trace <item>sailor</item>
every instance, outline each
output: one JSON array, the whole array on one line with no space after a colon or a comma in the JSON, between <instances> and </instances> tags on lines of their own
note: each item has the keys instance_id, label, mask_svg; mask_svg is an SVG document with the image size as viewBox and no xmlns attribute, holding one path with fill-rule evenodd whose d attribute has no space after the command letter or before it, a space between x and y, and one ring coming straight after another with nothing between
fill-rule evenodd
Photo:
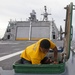
<instances>
[{"instance_id":1,"label":"sailor","mask_svg":"<svg viewBox=\"0 0 75 75\"><path fill-rule=\"evenodd\" d=\"M48 64L52 62L52 60L50 58L46 57L46 56L49 51L49 49L52 49L54 52L54 59L53 63L55 64L59 63L57 61L57 56L58 52L57 54L57 48L55 44L49 39L45 38L41 39L35 43L31 45L26 48L25 49L21 54L20 58L21 56L21 63L26 64L26 63L37 64L43 64L41 63L46 64Z\"/></svg>"}]
</instances>

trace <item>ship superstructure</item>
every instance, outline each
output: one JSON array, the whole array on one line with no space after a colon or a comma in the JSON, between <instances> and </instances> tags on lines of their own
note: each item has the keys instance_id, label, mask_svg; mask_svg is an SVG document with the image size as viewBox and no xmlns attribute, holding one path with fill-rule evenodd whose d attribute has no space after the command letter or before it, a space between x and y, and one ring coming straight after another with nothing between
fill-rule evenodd
<instances>
[{"instance_id":1,"label":"ship superstructure","mask_svg":"<svg viewBox=\"0 0 75 75\"><path fill-rule=\"evenodd\" d=\"M44 8L45 6L45 13L41 14L44 16L42 21L40 21L36 18L36 14L35 10L32 10L31 14L30 12L30 16L28 20L29 21L14 21L10 20L6 30L5 34L3 38L3 40L37 40L41 38L50 38L52 40L53 39L57 39L58 37L58 35L59 33L57 28L56 25L53 20L51 21L48 20L48 15L51 15L47 13L47 9L45 5Z\"/></svg>"}]
</instances>

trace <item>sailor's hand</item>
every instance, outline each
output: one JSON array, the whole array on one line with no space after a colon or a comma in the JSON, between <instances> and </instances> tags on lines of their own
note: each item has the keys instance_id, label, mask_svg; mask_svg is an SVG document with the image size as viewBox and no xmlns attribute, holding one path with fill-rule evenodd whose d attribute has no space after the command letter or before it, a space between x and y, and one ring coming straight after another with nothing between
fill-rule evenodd
<instances>
[{"instance_id":1,"label":"sailor's hand","mask_svg":"<svg viewBox=\"0 0 75 75\"><path fill-rule=\"evenodd\" d=\"M52 62L55 64L58 64L58 62L56 61Z\"/></svg>"},{"instance_id":2,"label":"sailor's hand","mask_svg":"<svg viewBox=\"0 0 75 75\"><path fill-rule=\"evenodd\" d=\"M50 63L52 63L53 62L50 58Z\"/></svg>"}]
</instances>

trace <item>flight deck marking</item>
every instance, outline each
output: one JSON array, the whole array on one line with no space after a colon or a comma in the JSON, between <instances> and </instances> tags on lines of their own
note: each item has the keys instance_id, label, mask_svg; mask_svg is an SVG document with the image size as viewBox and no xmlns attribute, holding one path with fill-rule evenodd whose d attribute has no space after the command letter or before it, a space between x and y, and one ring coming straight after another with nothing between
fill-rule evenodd
<instances>
[{"instance_id":1,"label":"flight deck marking","mask_svg":"<svg viewBox=\"0 0 75 75\"><path fill-rule=\"evenodd\" d=\"M21 53L23 52L21 51L7 55L0 57L0 61L2 61L9 58L13 57L20 54Z\"/></svg>"}]
</instances>

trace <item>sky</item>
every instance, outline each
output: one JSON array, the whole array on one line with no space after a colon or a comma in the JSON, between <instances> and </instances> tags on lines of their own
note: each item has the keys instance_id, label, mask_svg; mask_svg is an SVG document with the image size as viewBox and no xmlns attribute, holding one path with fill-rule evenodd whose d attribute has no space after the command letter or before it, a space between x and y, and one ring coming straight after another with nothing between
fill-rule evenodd
<instances>
[{"instance_id":1,"label":"sky","mask_svg":"<svg viewBox=\"0 0 75 75\"><path fill-rule=\"evenodd\" d=\"M64 20L66 17L66 10L63 8L65 7L71 3L72 1L75 6L75 0L0 0L0 38L2 38L3 37L7 27L10 20L11 18L13 22L14 21L16 20L17 21L22 21L20 20L24 21L27 20L30 15L30 11L31 13L33 9L34 10L36 11L36 16L38 20L42 20L43 18L44 17L40 15L43 13L44 13L44 6L47 6L47 12L52 14L50 15L49 16L49 20L53 20L52 19L55 21L56 25L58 28L59 30L60 26L61 25L64 30L65 25L65 21ZM74 22L75 18L75 9L73 12L73 18L72 22L73 28L73 34L75 34L75 29L74 31L75 25L75 20ZM74 38L75 36L75 35L73 36Z\"/></svg>"}]
</instances>

